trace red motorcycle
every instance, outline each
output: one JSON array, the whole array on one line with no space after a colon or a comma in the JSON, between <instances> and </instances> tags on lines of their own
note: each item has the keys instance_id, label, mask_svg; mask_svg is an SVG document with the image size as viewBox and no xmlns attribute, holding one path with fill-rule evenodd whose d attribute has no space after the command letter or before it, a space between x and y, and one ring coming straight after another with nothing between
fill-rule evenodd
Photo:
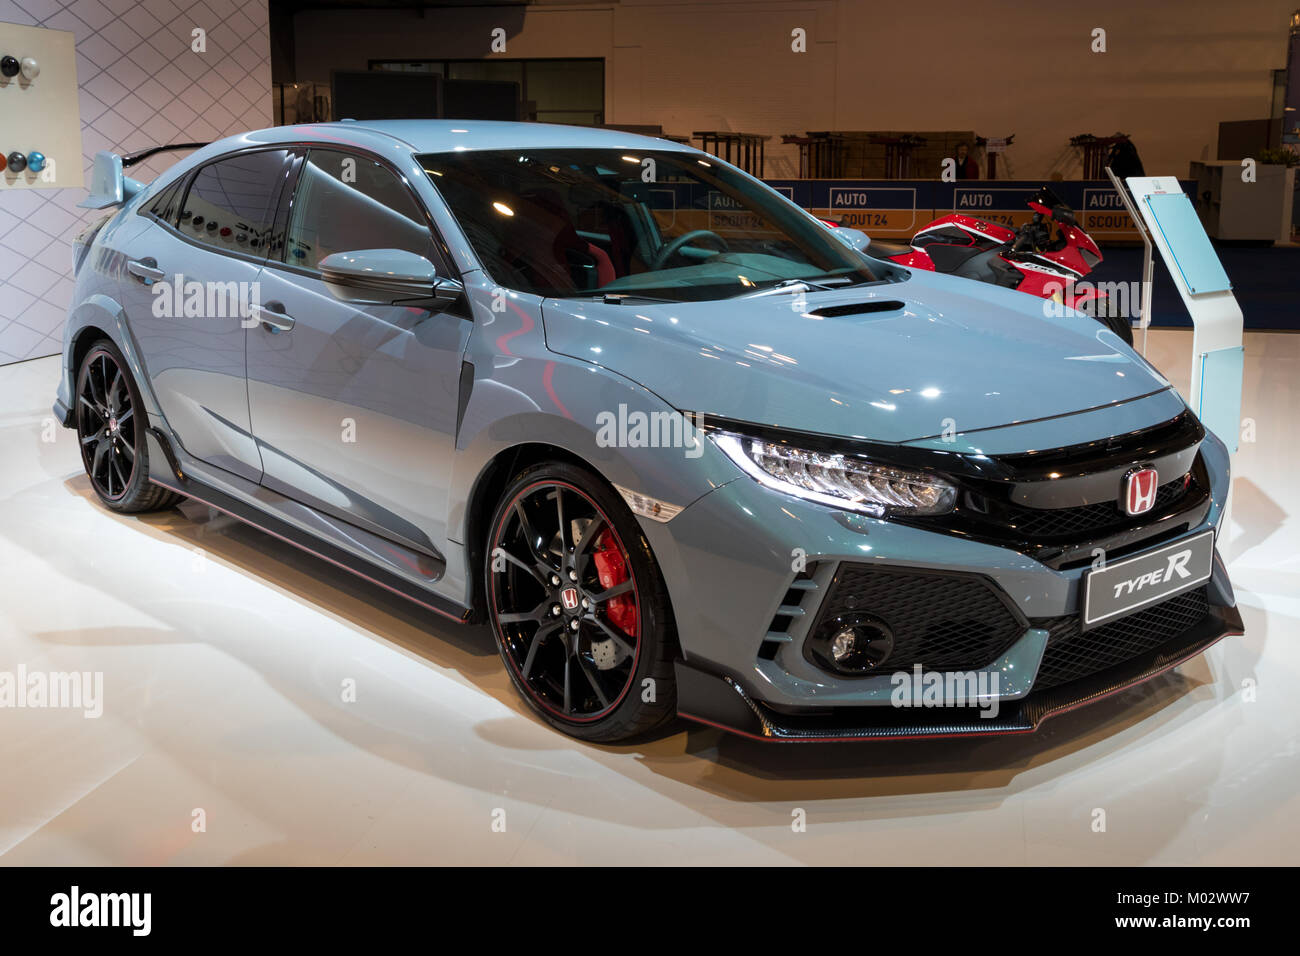
<instances>
[{"instance_id":1,"label":"red motorcycle","mask_svg":"<svg viewBox=\"0 0 1300 956\"><path fill-rule=\"evenodd\" d=\"M1097 245L1078 224L1073 210L1044 185L1028 201L1034 217L1017 229L956 213L943 216L923 228L905 245L872 239L864 252L908 267L940 272L987 282L1059 302L1093 316L1131 345L1133 341L1131 326L1125 318L1109 315L1104 295L1092 286L1076 289L1077 282L1092 271L1103 258Z\"/></svg>"}]
</instances>

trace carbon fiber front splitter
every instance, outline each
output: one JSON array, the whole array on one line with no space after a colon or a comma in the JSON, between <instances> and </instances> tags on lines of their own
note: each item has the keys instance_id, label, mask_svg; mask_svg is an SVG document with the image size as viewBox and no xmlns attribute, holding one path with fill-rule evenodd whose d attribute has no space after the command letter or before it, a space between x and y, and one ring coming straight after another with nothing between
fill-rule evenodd
<instances>
[{"instance_id":1,"label":"carbon fiber front splitter","mask_svg":"<svg viewBox=\"0 0 1300 956\"><path fill-rule=\"evenodd\" d=\"M734 678L707 673L682 661L675 665L679 716L759 740L777 742L826 742L911 738L964 737L1032 733L1047 719L1114 694L1155 677L1200 654L1225 636L1243 634L1243 621L1236 607L1212 606L1205 618L1159 648L1081 679L1013 701L1002 701L995 717L981 717L981 708L899 708L883 706L820 708L804 712L777 710L748 695Z\"/></svg>"}]
</instances>

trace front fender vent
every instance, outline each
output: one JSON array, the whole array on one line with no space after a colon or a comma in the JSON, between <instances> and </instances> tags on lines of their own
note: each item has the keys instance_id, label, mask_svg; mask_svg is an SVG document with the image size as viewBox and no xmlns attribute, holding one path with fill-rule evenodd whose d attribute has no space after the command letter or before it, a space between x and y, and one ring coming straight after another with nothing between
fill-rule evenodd
<instances>
[{"instance_id":1,"label":"front fender vent","mask_svg":"<svg viewBox=\"0 0 1300 956\"><path fill-rule=\"evenodd\" d=\"M805 636L825 592L835 567L835 562L810 562L804 569L795 575L773 617L759 649L759 659L773 660L783 644L790 643Z\"/></svg>"}]
</instances>

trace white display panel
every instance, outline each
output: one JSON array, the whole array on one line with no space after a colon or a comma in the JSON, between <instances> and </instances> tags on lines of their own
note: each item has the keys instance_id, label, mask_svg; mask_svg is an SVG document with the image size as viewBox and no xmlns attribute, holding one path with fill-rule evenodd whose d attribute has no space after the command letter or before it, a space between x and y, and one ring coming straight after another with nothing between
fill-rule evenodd
<instances>
[{"instance_id":1,"label":"white display panel","mask_svg":"<svg viewBox=\"0 0 1300 956\"><path fill-rule=\"evenodd\" d=\"M77 187L83 186L83 162L74 37L70 32L0 22L0 55L17 59L20 70L13 76L0 75L0 154L6 158L5 167L0 174L0 190ZM25 158L37 152L45 159L39 172L28 168L16 171L7 159L16 152Z\"/></svg>"},{"instance_id":2,"label":"white display panel","mask_svg":"<svg viewBox=\"0 0 1300 956\"><path fill-rule=\"evenodd\" d=\"M1233 451L1237 449L1242 383L1243 316L1215 254L1198 219L1184 211L1182 189L1176 177L1132 177L1125 180L1153 242L1165 262L1194 326L1191 361L1192 369L1189 399L1194 411Z\"/></svg>"}]
</instances>

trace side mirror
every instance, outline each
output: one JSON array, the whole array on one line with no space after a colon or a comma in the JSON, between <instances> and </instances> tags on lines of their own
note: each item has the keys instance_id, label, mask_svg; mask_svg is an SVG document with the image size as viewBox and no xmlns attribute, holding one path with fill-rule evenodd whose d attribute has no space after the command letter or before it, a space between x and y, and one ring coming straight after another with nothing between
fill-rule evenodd
<instances>
[{"instance_id":1,"label":"side mirror","mask_svg":"<svg viewBox=\"0 0 1300 956\"><path fill-rule=\"evenodd\" d=\"M323 281L332 294L344 301L360 304L428 304L433 308L445 308L464 293L463 285L455 280L439 276L433 264L426 258L405 250L391 249L369 249L330 254L319 262Z\"/></svg>"},{"instance_id":2,"label":"side mirror","mask_svg":"<svg viewBox=\"0 0 1300 956\"><path fill-rule=\"evenodd\" d=\"M870 243L870 237L864 232L850 227L837 226L831 228L831 232L839 239L851 248L857 251L864 251Z\"/></svg>"}]
</instances>

